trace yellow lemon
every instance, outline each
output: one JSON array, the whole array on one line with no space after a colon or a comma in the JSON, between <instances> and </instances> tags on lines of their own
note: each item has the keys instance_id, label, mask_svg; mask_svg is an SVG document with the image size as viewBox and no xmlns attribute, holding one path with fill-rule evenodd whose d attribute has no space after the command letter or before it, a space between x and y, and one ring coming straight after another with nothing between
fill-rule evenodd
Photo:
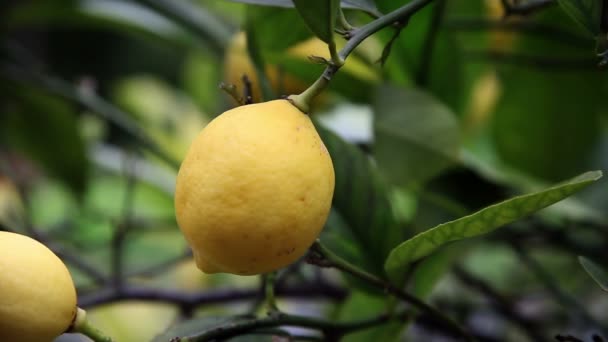
<instances>
[{"instance_id":1,"label":"yellow lemon","mask_svg":"<svg viewBox=\"0 0 608 342\"><path fill-rule=\"evenodd\" d=\"M302 256L318 236L329 214L334 187L334 171L330 156L309 117L286 100L276 100L268 102L237 107L222 114L205 127L192 144L180 168L177 178L175 201L177 221L193 251L198 268L207 273L223 272L244 275L267 273L292 263Z\"/></svg>"},{"instance_id":2,"label":"yellow lemon","mask_svg":"<svg viewBox=\"0 0 608 342\"><path fill-rule=\"evenodd\" d=\"M63 262L51 251L47 247L33 239L23 235L7 232L0 232L0 341L31 342L50 342L63 333L69 328L76 314L76 291L70 274Z\"/></svg>"}]
</instances>

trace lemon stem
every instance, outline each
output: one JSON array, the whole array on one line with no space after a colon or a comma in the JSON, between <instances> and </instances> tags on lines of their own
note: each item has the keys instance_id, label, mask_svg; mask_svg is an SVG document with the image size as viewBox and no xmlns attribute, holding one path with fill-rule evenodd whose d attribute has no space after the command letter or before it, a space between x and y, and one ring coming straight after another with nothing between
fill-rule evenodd
<instances>
[{"instance_id":1,"label":"lemon stem","mask_svg":"<svg viewBox=\"0 0 608 342\"><path fill-rule=\"evenodd\" d=\"M297 95L292 95L287 98L299 109L305 113L309 113L312 100L326 88L334 75L342 66L347 57L352 53L356 47L368 37L380 30L395 23L401 23L405 22L415 13L433 1L434 0L413 0L405 5L359 28L351 30L352 35L344 47L334 56L332 53L332 58L322 74L310 87L303 92Z\"/></svg>"},{"instance_id":2,"label":"lemon stem","mask_svg":"<svg viewBox=\"0 0 608 342\"><path fill-rule=\"evenodd\" d=\"M276 272L273 272L262 275L264 284L264 289L265 301L268 312L268 315L279 311L276 304L275 291L275 286Z\"/></svg>"},{"instance_id":3,"label":"lemon stem","mask_svg":"<svg viewBox=\"0 0 608 342\"><path fill-rule=\"evenodd\" d=\"M107 336L102 332L98 329L94 327L86 317L86 311L78 307L76 317L74 323L69 332L80 333L88 337L95 342L114 342L113 339Z\"/></svg>"}]
</instances>

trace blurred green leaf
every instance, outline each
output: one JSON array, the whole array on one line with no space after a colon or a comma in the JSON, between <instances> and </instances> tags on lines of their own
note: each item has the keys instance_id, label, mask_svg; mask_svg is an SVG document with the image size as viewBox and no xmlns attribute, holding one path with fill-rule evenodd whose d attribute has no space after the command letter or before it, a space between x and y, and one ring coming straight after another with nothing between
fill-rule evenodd
<instances>
[{"instance_id":1,"label":"blurred green leaf","mask_svg":"<svg viewBox=\"0 0 608 342\"><path fill-rule=\"evenodd\" d=\"M561 200L573 194L601 178L601 172L596 171L585 173L565 182L559 184L540 192L516 197L483 209L475 213L450 222L445 223L419 234L401 244L392 251L386 260L385 267L387 274L393 279L398 279L404 268L410 263L430 254L436 249L449 242L476 236L487 233L506 224L526 216Z\"/></svg>"},{"instance_id":2,"label":"blurred green leaf","mask_svg":"<svg viewBox=\"0 0 608 342\"><path fill-rule=\"evenodd\" d=\"M62 0L50 2L26 2L5 13L3 17L4 24L10 27L37 26L52 25L56 27L97 28L112 30L121 34L127 33L147 39L151 41L164 43L174 47L184 48L188 45L188 40L184 31L167 19L145 8L130 2L95 0L83 1Z\"/></svg>"},{"instance_id":3,"label":"blurred green leaf","mask_svg":"<svg viewBox=\"0 0 608 342\"><path fill-rule=\"evenodd\" d=\"M400 33L392 45L389 56L385 63L386 77L394 83L403 86L407 86L417 81L424 80L421 85L457 113L463 110L469 93L473 76L466 74L464 68L464 59L462 55L461 46L454 36L454 32L445 29L443 24L434 22L435 11L437 4L431 3L411 17L406 26ZM478 2L458 0L449 0L445 5L444 16L453 13L465 12L468 16L474 13L481 13L482 5ZM376 2L381 11L385 13L396 9L401 3L389 0L381 0ZM393 38L394 30L382 30L379 35L384 45ZM433 40L427 42L436 26L438 27ZM424 75L419 74L424 65Z\"/></svg>"},{"instance_id":4,"label":"blurred green leaf","mask_svg":"<svg viewBox=\"0 0 608 342\"><path fill-rule=\"evenodd\" d=\"M600 26L602 7L602 1L594 0L559 0L557 1L563 10L576 22L583 27L594 36L600 35L601 31Z\"/></svg>"},{"instance_id":5,"label":"blurred green leaf","mask_svg":"<svg viewBox=\"0 0 608 342\"><path fill-rule=\"evenodd\" d=\"M27 220L25 208L22 198L17 188L11 179L5 177L0 174L0 230L5 227L13 231L24 231Z\"/></svg>"},{"instance_id":6,"label":"blurred green leaf","mask_svg":"<svg viewBox=\"0 0 608 342\"><path fill-rule=\"evenodd\" d=\"M260 51L268 52L277 51L282 51L311 36L310 32L295 9L291 9L271 7L249 6L247 9L247 18L248 26L251 27ZM284 31L276 28L284 28L289 27L289 33L287 36Z\"/></svg>"},{"instance_id":7,"label":"blurred green leaf","mask_svg":"<svg viewBox=\"0 0 608 342\"><path fill-rule=\"evenodd\" d=\"M50 180L35 183L29 191L29 218L32 224L41 228L57 226L62 224L69 220L72 214L78 211L78 203L68 187L64 182Z\"/></svg>"},{"instance_id":8,"label":"blurred green leaf","mask_svg":"<svg viewBox=\"0 0 608 342\"><path fill-rule=\"evenodd\" d=\"M195 38L201 39L202 43L211 47L211 51L221 52L232 35L232 28L219 18L213 14L202 4L197 4L187 0L178 1L164 0L136 0L136 2L172 20L183 28L187 29L193 33Z\"/></svg>"},{"instance_id":9,"label":"blurred green leaf","mask_svg":"<svg viewBox=\"0 0 608 342\"><path fill-rule=\"evenodd\" d=\"M220 111L221 97L221 91L218 86L223 76L219 61L215 59L212 55L200 50L190 52L185 60L181 74L182 83L186 91L197 105L210 117Z\"/></svg>"},{"instance_id":10,"label":"blurred green leaf","mask_svg":"<svg viewBox=\"0 0 608 342\"><path fill-rule=\"evenodd\" d=\"M411 277L413 284L412 293L418 298L423 299L429 297L437 284L448 271L453 264L459 259L459 256L462 251L462 246L453 245L449 245L432 254L420 262L415 269Z\"/></svg>"},{"instance_id":11,"label":"blurred green leaf","mask_svg":"<svg viewBox=\"0 0 608 342\"><path fill-rule=\"evenodd\" d=\"M366 293L354 291L348 298L338 309L336 320L340 322L351 322L360 320L369 319L376 315L380 315L385 313L389 310L390 298L386 297L373 296ZM404 328L406 323L399 321L388 322L388 323L349 334L342 338L341 341L346 342L391 341L398 341L399 336Z\"/></svg>"},{"instance_id":12,"label":"blurred green leaf","mask_svg":"<svg viewBox=\"0 0 608 342\"><path fill-rule=\"evenodd\" d=\"M555 181L597 166L590 164L590 158L601 134L600 116L608 107L608 101L604 89L607 77L596 69L596 62L588 58L592 47L585 48L575 44L565 44L549 37L522 35L517 40L512 49L512 54L523 58L515 59L511 63L500 65L497 69L502 88L502 95L497 105L492 122L492 134L498 155L506 163L539 179ZM568 25L568 19L560 7L545 10L536 18L535 23L563 29L577 35L581 29L576 26ZM531 66L519 61L524 61L527 57L534 58L538 62ZM583 58L589 63L566 63ZM560 60L553 59L553 56L560 56ZM510 61L507 54L505 61Z\"/></svg>"},{"instance_id":13,"label":"blurred green leaf","mask_svg":"<svg viewBox=\"0 0 608 342\"><path fill-rule=\"evenodd\" d=\"M183 236L179 230L174 226L162 227L157 231L148 231L143 234L134 234L126 241L124 267L126 273L133 274L137 273L178 257L182 255L187 246Z\"/></svg>"},{"instance_id":14,"label":"blurred green leaf","mask_svg":"<svg viewBox=\"0 0 608 342\"><path fill-rule=\"evenodd\" d=\"M98 176L91 183L84 202L85 208L95 214L102 214L104 217L118 220L122 218L126 195L125 194L128 188L127 181L124 177L118 176ZM136 219L143 219L155 222L171 222L174 218L173 197L157 188L141 182L137 182L133 185L132 192L134 190L132 208L132 216Z\"/></svg>"},{"instance_id":15,"label":"blurred green leaf","mask_svg":"<svg viewBox=\"0 0 608 342\"><path fill-rule=\"evenodd\" d=\"M340 4L338 0L293 0L295 7L310 30L315 33L315 35L328 44L334 43L334 31L336 19Z\"/></svg>"},{"instance_id":16,"label":"blurred green leaf","mask_svg":"<svg viewBox=\"0 0 608 342\"><path fill-rule=\"evenodd\" d=\"M369 13L373 15L379 16L379 13L375 5L373 0L342 0L341 5L343 8L356 9L364 11ZM289 8L293 8L295 3L291 0L228 0L234 2L256 5Z\"/></svg>"},{"instance_id":17,"label":"blurred green leaf","mask_svg":"<svg viewBox=\"0 0 608 342\"><path fill-rule=\"evenodd\" d=\"M402 186L410 186L424 182L432 178L457 161L460 141L458 124L453 113L445 106L432 97L421 91L413 89L404 89L388 86L379 88L374 105L375 116L374 127L374 156L380 168L392 183Z\"/></svg>"},{"instance_id":18,"label":"blurred green leaf","mask_svg":"<svg viewBox=\"0 0 608 342\"><path fill-rule=\"evenodd\" d=\"M579 261L585 270L600 287L604 291L608 292L608 273L605 269L594 262L582 256L579 256Z\"/></svg>"},{"instance_id":19,"label":"blurred green leaf","mask_svg":"<svg viewBox=\"0 0 608 342\"><path fill-rule=\"evenodd\" d=\"M367 269L372 269L373 266L366 257L366 253L361 244L350 227L344 220L336 208L332 208L327 221L325 225L327 229L322 230L321 239L325 245L330 246L331 250L341 255L340 256L349 261L353 264L358 265Z\"/></svg>"},{"instance_id":20,"label":"blurred green leaf","mask_svg":"<svg viewBox=\"0 0 608 342\"><path fill-rule=\"evenodd\" d=\"M380 14L377 8L374 0L342 0L340 5L344 8L350 8L363 10L371 14Z\"/></svg>"},{"instance_id":21,"label":"blurred green leaf","mask_svg":"<svg viewBox=\"0 0 608 342\"><path fill-rule=\"evenodd\" d=\"M0 138L9 148L14 149L26 155L39 163L50 175L58 178L70 186L74 192L80 193L84 191L88 175L89 165L86 154L86 147L79 131L74 108L64 101L44 94L32 88L19 86L12 83L5 83L3 87L5 94L9 94L14 99L12 110L6 111L0 118Z\"/></svg>"},{"instance_id":22,"label":"blurred green leaf","mask_svg":"<svg viewBox=\"0 0 608 342\"><path fill-rule=\"evenodd\" d=\"M384 276L383 263L390 250L406 237L406 231L398 225L388 198L388 191L377 170L373 166L367 156L354 146L347 143L332 133L318 126L319 133L329 151L333 161L336 178L333 206L334 210L338 213L344 224L352 232L353 241L348 241L350 246L356 246L359 255L365 256L364 263L359 265L375 275ZM360 262L362 261L349 259L353 254L338 249L338 245L329 245L329 248L350 262Z\"/></svg>"},{"instance_id":23,"label":"blurred green leaf","mask_svg":"<svg viewBox=\"0 0 608 342\"><path fill-rule=\"evenodd\" d=\"M114 124L118 128L135 143L141 147L146 149L165 162L176 169L179 167L179 163L160 146L153 140L124 112L105 100L89 89L85 87L80 87L64 80L28 69L20 67L0 69L1 76L22 87L36 89L34 90L44 92L44 95L53 101L60 101L67 100L78 104L110 123ZM19 93L14 87L9 90ZM75 149L77 145L69 147Z\"/></svg>"},{"instance_id":24,"label":"blurred green leaf","mask_svg":"<svg viewBox=\"0 0 608 342\"><path fill-rule=\"evenodd\" d=\"M594 75L577 72L532 72L518 68L504 68L502 74L504 89L504 94L500 101L493 122L493 132L499 156L512 165L541 179L556 180L580 171L584 168L600 133L599 117L600 113L598 104L602 96L594 81Z\"/></svg>"},{"instance_id":25,"label":"blurred green leaf","mask_svg":"<svg viewBox=\"0 0 608 342\"><path fill-rule=\"evenodd\" d=\"M246 24L246 38L247 54L253 65L256 77L257 78L262 95L261 101L268 101L276 98L276 95L265 72L266 68L266 62L263 57L262 50L258 41L258 35L256 34L257 30L255 22L251 19L249 15Z\"/></svg>"},{"instance_id":26,"label":"blurred green leaf","mask_svg":"<svg viewBox=\"0 0 608 342\"><path fill-rule=\"evenodd\" d=\"M174 160L182 160L191 142L205 125L209 119L205 115L198 111L194 103L167 82L152 75L135 75L117 81L113 88L114 102L136 118L142 131L157 142ZM219 90L216 83L213 88L217 97ZM200 78L201 74L195 75Z\"/></svg>"}]
</instances>

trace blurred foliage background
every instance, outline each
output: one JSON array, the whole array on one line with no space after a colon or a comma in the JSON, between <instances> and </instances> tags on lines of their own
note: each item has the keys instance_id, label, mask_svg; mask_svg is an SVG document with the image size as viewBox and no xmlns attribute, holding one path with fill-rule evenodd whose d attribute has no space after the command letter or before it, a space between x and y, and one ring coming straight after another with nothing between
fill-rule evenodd
<instances>
[{"instance_id":1,"label":"blurred foliage background","mask_svg":"<svg viewBox=\"0 0 608 342\"><path fill-rule=\"evenodd\" d=\"M253 81L254 94L263 95L249 55L259 56L256 67L265 69L276 97L305 89L324 69L306 59L307 55L327 55L323 45L309 44L312 34L293 9L218 0L178 1L75 0L35 1L4 0L0 6L0 220L1 227L29 234L45 242L68 263L79 290L79 304L88 309L97 325L119 341L148 341L176 322L191 317L217 317L249 311L261 297L258 278L201 274L195 267L173 216L174 176L190 142L212 118L237 104L218 87L221 82L234 84L241 92L243 72ZM322 240L345 258L370 271L381 265L390 249L416 233L512 196L532 191L583 172L608 168L608 76L597 64L595 32L572 19L558 1L528 13L506 13L500 0L439 0L414 15L405 27L385 29L367 40L352 54L311 113L332 153L337 172L336 199ZM608 250L608 191L601 180L577 196L487 236L447 246L409 269L408 289L442 309L488 341L550 340L556 334L573 334L583 339L606 333L608 298L577 263L580 254L604 266ZM383 312L388 299L342 278L335 272L300 263L281 272L277 288L284 310L347 321ZM398 322L348 336L347 340L450 340L434 332L432 321L421 316L410 329ZM358 27L408 1L354 1L345 14ZM246 48L243 29L255 38L257 46ZM80 340L78 336L65 336L59 341Z\"/></svg>"}]
</instances>

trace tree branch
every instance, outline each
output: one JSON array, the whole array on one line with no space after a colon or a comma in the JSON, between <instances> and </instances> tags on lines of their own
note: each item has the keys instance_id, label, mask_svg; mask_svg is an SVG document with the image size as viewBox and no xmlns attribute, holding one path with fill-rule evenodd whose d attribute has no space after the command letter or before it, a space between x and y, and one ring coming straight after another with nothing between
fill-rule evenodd
<instances>
[{"instance_id":1,"label":"tree branch","mask_svg":"<svg viewBox=\"0 0 608 342\"><path fill-rule=\"evenodd\" d=\"M434 0L413 0L405 5L371 22L360 28L355 29L349 36L349 40L339 52L338 56L340 60L345 61L355 48L368 37L380 30L397 22L406 22L414 14ZM309 113L311 100L324 90L332 79L334 74L339 70L342 65L336 64L330 62L327 66L322 74L310 87L300 94L288 96L288 99L298 108L305 113Z\"/></svg>"},{"instance_id":2,"label":"tree branch","mask_svg":"<svg viewBox=\"0 0 608 342\"><path fill-rule=\"evenodd\" d=\"M307 261L312 264L322 267L331 267L336 268L364 281L371 285L381 289L397 298L406 302L437 319L437 323L446 330L469 341L474 340L472 336L450 318L423 301L400 289L388 282L356 267L338 256L326 248L317 240L310 249Z\"/></svg>"},{"instance_id":3,"label":"tree branch","mask_svg":"<svg viewBox=\"0 0 608 342\"><path fill-rule=\"evenodd\" d=\"M368 319L352 322L343 323L295 315L280 313L262 318L253 318L235 322L222 326L210 329L200 334L175 339L175 342L192 342L216 340L223 340L237 335L242 334L261 328L288 326L302 327L316 329L323 332L326 341L338 341L342 336L355 331L363 330L368 328L386 323L393 320L406 320L409 316L408 312L403 311L390 315L384 314Z\"/></svg>"},{"instance_id":4,"label":"tree branch","mask_svg":"<svg viewBox=\"0 0 608 342\"><path fill-rule=\"evenodd\" d=\"M203 305L247 300L256 298L259 294L259 289L240 289L218 290L206 291L194 293L189 293L179 290L174 290L150 288L132 285L126 285L121 288L106 287L87 295L83 295L79 297L79 306L86 308L125 300L146 300L152 302L158 302L174 304L181 307L194 308ZM304 284L299 286L285 287L277 287L275 294L280 297L309 299L314 298L335 300L340 301L346 298L347 292L343 289L327 284Z\"/></svg>"}]
</instances>

